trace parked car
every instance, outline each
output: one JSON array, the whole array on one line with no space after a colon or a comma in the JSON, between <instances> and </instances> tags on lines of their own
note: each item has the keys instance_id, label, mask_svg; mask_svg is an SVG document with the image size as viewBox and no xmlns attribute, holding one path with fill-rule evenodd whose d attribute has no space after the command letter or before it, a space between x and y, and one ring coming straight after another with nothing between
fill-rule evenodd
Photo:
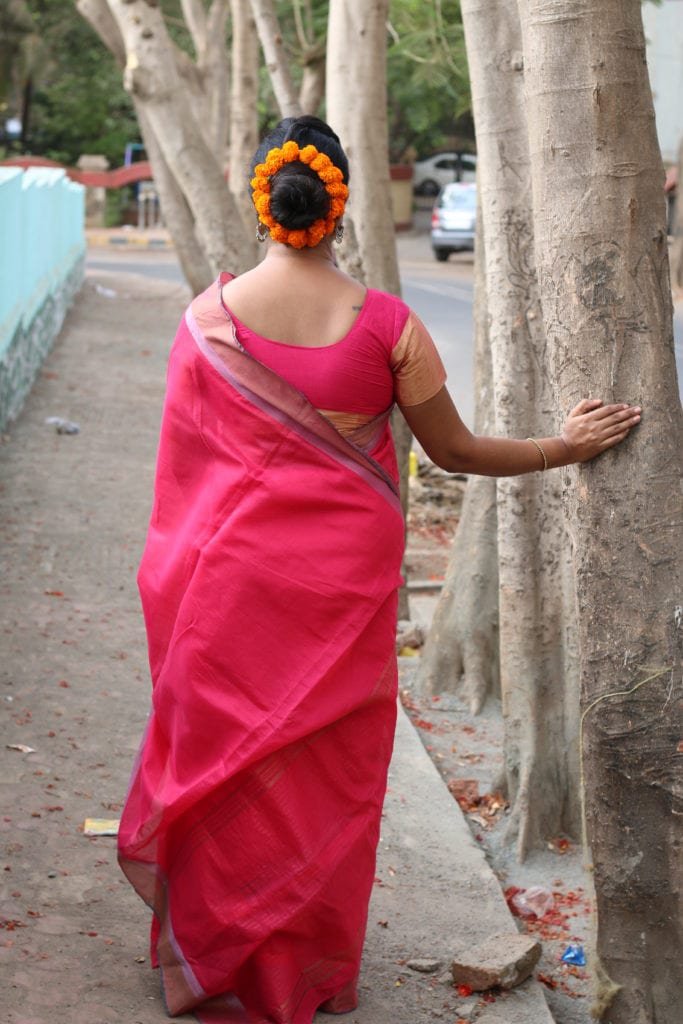
<instances>
[{"instance_id":1,"label":"parked car","mask_svg":"<svg viewBox=\"0 0 683 1024\"><path fill-rule=\"evenodd\" d=\"M451 252L474 249L476 214L476 185L472 183L451 183L442 188L434 205L431 222L431 242L434 255L438 261L446 261Z\"/></svg>"},{"instance_id":2,"label":"parked car","mask_svg":"<svg viewBox=\"0 0 683 1024\"><path fill-rule=\"evenodd\" d=\"M431 196L436 196L442 186L454 182L474 182L476 174L476 156L469 153L447 152L438 154L415 163L414 168L413 189L416 194Z\"/></svg>"}]
</instances>

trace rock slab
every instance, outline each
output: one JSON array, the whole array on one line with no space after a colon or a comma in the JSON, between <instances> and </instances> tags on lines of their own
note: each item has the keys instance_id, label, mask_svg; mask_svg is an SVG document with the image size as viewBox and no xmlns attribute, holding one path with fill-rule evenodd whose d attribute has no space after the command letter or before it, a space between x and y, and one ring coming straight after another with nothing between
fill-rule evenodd
<instances>
[{"instance_id":1,"label":"rock slab","mask_svg":"<svg viewBox=\"0 0 683 1024\"><path fill-rule=\"evenodd\" d=\"M504 933L495 935L484 942L458 954L454 958L451 969L454 983L458 985L466 985L475 991L483 991L496 987L507 989L514 988L530 976L540 957L542 949L540 943L530 936L517 933Z\"/></svg>"}]
</instances>

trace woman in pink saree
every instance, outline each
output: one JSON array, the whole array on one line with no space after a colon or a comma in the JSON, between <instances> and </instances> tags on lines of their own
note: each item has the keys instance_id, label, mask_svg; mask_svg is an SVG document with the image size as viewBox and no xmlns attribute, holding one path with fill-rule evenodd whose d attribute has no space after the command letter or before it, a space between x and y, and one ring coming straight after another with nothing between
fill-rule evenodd
<instances>
[{"instance_id":1,"label":"woman in pink saree","mask_svg":"<svg viewBox=\"0 0 683 1024\"><path fill-rule=\"evenodd\" d=\"M340 237L349 167L337 137L325 123L308 117L283 121L255 155L252 185L261 239L271 236L263 263L237 279L227 273L191 303L181 322L170 357L151 520L139 576L153 683L152 712L132 778L119 832L120 866L153 913L151 944L170 1016L191 1012L204 1024L310 1024L318 1010L341 1014L354 1008L396 712L395 619L404 533L388 414L397 402L429 455L446 469L501 475L528 472L590 458L623 438L639 418L637 409L585 401L570 414L561 437L527 440L473 437L461 422L444 386L443 366L423 325L399 299L359 285L336 268L331 237Z\"/></svg>"}]
</instances>

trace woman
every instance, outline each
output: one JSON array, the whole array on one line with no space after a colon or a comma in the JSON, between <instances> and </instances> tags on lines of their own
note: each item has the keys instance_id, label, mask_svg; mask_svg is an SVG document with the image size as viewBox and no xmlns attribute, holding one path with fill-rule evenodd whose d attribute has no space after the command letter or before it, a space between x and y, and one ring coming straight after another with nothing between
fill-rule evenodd
<instances>
[{"instance_id":1,"label":"woman","mask_svg":"<svg viewBox=\"0 0 683 1024\"><path fill-rule=\"evenodd\" d=\"M331 237L341 235L349 167L336 135L323 122L307 117L282 121L254 158L252 185L260 239L271 236L265 260L238 279L227 274L193 301L182 320L171 354L152 517L139 577L148 633L153 686L153 711L122 818L119 842L122 869L153 910L152 959L160 966L169 1013L193 1012L202 1023L309 1024L318 1010L340 1014L353 1009L395 719L396 683L395 624L403 530L388 413L396 400L428 455L446 470L495 475L519 474L589 459L622 440L640 418L637 408L585 400L571 413L559 437L522 440L475 437L463 426L444 386L444 368L422 324L399 299L363 287L336 268Z\"/></svg>"}]
</instances>

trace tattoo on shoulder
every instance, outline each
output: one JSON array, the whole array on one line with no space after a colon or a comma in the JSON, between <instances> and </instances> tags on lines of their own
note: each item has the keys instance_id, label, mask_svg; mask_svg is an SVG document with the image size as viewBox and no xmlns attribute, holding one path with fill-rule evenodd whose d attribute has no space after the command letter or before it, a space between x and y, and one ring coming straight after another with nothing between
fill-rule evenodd
<instances>
[{"instance_id":1,"label":"tattoo on shoulder","mask_svg":"<svg viewBox=\"0 0 683 1024\"><path fill-rule=\"evenodd\" d=\"M352 308L355 311L360 311L362 308L362 304L358 305L353 305Z\"/></svg>"}]
</instances>

